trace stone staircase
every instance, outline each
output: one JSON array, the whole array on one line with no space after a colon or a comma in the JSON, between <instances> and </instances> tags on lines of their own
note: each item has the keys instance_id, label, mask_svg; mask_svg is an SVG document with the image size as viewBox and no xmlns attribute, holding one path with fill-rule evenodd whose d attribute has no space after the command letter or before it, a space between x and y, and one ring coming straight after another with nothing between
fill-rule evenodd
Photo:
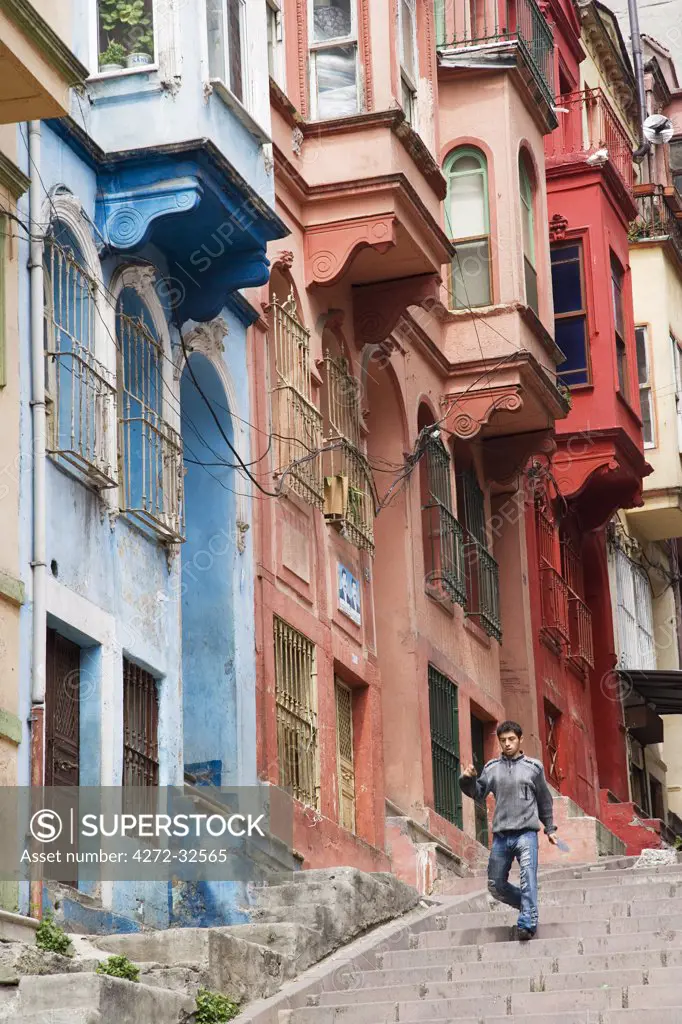
<instances>
[{"instance_id":1,"label":"stone staircase","mask_svg":"<svg viewBox=\"0 0 682 1024\"><path fill-rule=\"evenodd\" d=\"M397 925L368 943L354 943L328 964L324 974L310 979L302 978L276 999L248 1006L243 1024L384 1024L402 1022L477 1024L512 1024L519 1021L547 1024L637 1024L652 1010L656 1024L682 1024L682 864L637 867L635 859L613 858L593 866L548 872L541 883L540 927L536 939L523 945L511 936L516 914L489 902L487 894L452 901L413 916L409 924Z\"/></svg>"}]
</instances>

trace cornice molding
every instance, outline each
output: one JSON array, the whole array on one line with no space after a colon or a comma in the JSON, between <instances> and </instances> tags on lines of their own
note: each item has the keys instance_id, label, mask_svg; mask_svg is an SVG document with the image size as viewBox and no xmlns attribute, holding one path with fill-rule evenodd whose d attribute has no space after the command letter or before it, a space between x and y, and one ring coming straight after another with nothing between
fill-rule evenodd
<instances>
[{"instance_id":1,"label":"cornice molding","mask_svg":"<svg viewBox=\"0 0 682 1024\"><path fill-rule=\"evenodd\" d=\"M0 150L0 186L8 191L14 200L18 200L28 189L30 185L30 179L5 155Z\"/></svg>"},{"instance_id":2,"label":"cornice molding","mask_svg":"<svg viewBox=\"0 0 682 1024\"><path fill-rule=\"evenodd\" d=\"M5 13L28 39L32 41L45 59L61 76L67 85L72 86L83 84L90 74L89 69L83 65L28 0L0 0L0 10Z\"/></svg>"}]
</instances>

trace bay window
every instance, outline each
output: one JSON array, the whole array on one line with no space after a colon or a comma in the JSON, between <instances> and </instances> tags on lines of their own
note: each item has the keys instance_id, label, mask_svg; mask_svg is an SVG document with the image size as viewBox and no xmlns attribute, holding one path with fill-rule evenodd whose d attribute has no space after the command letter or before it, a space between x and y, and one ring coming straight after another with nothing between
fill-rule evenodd
<instances>
[{"instance_id":1,"label":"bay window","mask_svg":"<svg viewBox=\"0 0 682 1024\"><path fill-rule=\"evenodd\" d=\"M278 85L283 86L284 82L283 63L283 22L282 9L278 0L266 0L267 32L268 62L268 69L269 75Z\"/></svg>"},{"instance_id":2,"label":"bay window","mask_svg":"<svg viewBox=\"0 0 682 1024\"><path fill-rule=\"evenodd\" d=\"M656 650L654 636L653 605L651 588L647 572L624 550L619 547L616 551L617 613L619 648L619 666L623 668L652 670L656 668Z\"/></svg>"},{"instance_id":3,"label":"bay window","mask_svg":"<svg viewBox=\"0 0 682 1024\"><path fill-rule=\"evenodd\" d=\"M401 84L401 103L408 122L414 127L416 120L416 107L418 72L417 30L416 23L416 7L415 0L399 0L399 33Z\"/></svg>"},{"instance_id":4,"label":"bay window","mask_svg":"<svg viewBox=\"0 0 682 1024\"><path fill-rule=\"evenodd\" d=\"M206 0L206 8L209 76L211 80L220 80L240 102L244 103L246 90L246 69L244 55L245 23L245 0Z\"/></svg>"},{"instance_id":5,"label":"bay window","mask_svg":"<svg viewBox=\"0 0 682 1024\"><path fill-rule=\"evenodd\" d=\"M577 242L551 246L551 260L556 342L566 359L557 366L559 380L567 387L590 383L586 301L585 294L582 243Z\"/></svg>"},{"instance_id":6,"label":"bay window","mask_svg":"<svg viewBox=\"0 0 682 1024\"><path fill-rule=\"evenodd\" d=\"M354 0L309 0L310 22L309 28L310 50L311 100L313 119L323 120L351 115L359 111L357 24Z\"/></svg>"},{"instance_id":7,"label":"bay window","mask_svg":"<svg viewBox=\"0 0 682 1024\"><path fill-rule=\"evenodd\" d=\"M623 305L623 270L612 253L611 258L611 275L615 336L615 340L618 386L618 390L624 398L628 398L628 382L627 359Z\"/></svg>"},{"instance_id":8,"label":"bay window","mask_svg":"<svg viewBox=\"0 0 682 1024\"><path fill-rule=\"evenodd\" d=\"M519 169L520 197L522 221L522 233L526 303L538 315L539 311L535 246L534 217L534 197L531 177L528 167L527 157L522 153L519 158Z\"/></svg>"},{"instance_id":9,"label":"bay window","mask_svg":"<svg viewBox=\"0 0 682 1024\"><path fill-rule=\"evenodd\" d=\"M635 331L638 379L644 447L654 447L655 442L653 397L652 393L647 326L638 326Z\"/></svg>"},{"instance_id":10,"label":"bay window","mask_svg":"<svg viewBox=\"0 0 682 1024\"><path fill-rule=\"evenodd\" d=\"M490 265L490 236L487 163L484 153L472 147L462 147L455 150L445 161L444 172L448 186L446 205L446 220L449 236L456 246L456 251L452 266L451 303L454 308L484 307L492 302Z\"/></svg>"}]
</instances>

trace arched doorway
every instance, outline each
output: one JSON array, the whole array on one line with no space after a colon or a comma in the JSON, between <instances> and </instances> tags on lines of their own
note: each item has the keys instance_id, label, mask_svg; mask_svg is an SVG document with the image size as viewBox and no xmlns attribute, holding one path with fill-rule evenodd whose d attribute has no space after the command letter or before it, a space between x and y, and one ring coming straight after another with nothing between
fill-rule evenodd
<instances>
[{"instance_id":1,"label":"arched doorway","mask_svg":"<svg viewBox=\"0 0 682 1024\"><path fill-rule=\"evenodd\" d=\"M217 371L206 355L193 353L181 377L181 426L185 467L185 543L182 550L182 648L184 747L184 769L200 783L220 785L234 782L238 763L237 748L234 607L233 590L237 554L236 531L236 495L240 481L231 465L236 461L224 437L233 443L233 428L225 391Z\"/></svg>"}]
</instances>

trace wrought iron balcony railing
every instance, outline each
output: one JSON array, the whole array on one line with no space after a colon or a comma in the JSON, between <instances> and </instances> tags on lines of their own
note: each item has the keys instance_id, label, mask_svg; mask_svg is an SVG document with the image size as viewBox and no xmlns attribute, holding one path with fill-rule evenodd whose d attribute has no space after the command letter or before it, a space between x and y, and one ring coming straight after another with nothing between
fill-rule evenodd
<instances>
[{"instance_id":1,"label":"wrought iron balcony railing","mask_svg":"<svg viewBox=\"0 0 682 1024\"><path fill-rule=\"evenodd\" d=\"M592 668L594 667L594 656L593 641L592 618L590 610L578 595L569 590L568 598L569 604L570 635L569 646L569 655L572 659Z\"/></svg>"},{"instance_id":2,"label":"wrought iron balcony railing","mask_svg":"<svg viewBox=\"0 0 682 1024\"><path fill-rule=\"evenodd\" d=\"M493 50L511 43L517 43L550 105L554 103L554 84L553 39L552 32L536 0L456 0L452 5L443 0L436 0L437 45L439 49L455 50L481 48Z\"/></svg>"},{"instance_id":3,"label":"wrought iron balcony railing","mask_svg":"<svg viewBox=\"0 0 682 1024\"><path fill-rule=\"evenodd\" d=\"M567 644L570 642L569 600L569 590L565 580L555 568L543 559L541 559L540 574L542 605L542 625L545 630L556 639Z\"/></svg>"},{"instance_id":4,"label":"wrought iron balcony railing","mask_svg":"<svg viewBox=\"0 0 682 1024\"><path fill-rule=\"evenodd\" d=\"M499 641L502 635L499 594L499 569L498 564L482 543L467 531L464 549L467 574L467 601L466 612L467 616L477 617L486 633Z\"/></svg>"},{"instance_id":5,"label":"wrought iron balcony railing","mask_svg":"<svg viewBox=\"0 0 682 1024\"><path fill-rule=\"evenodd\" d=\"M637 189L636 203L638 208L638 218L630 225L629 239L632 244L641 241L653 241L670 242L678 258L682 261L682 225L666 201L666 190L663 185L651 184Z\"/></svg>"},{"instance_id":6,"label":"wrought iron balcony railing","mask_svg":"<svg viewBox=\"0 0 682 1024\"><path fill-rule=\"evenodd\" d=\"M606 151L604 158L612 163L626 187L631 191L634 184L634 170L631 140L601 88L586 89L557 97L559 127L545 139L546 158L549 165L568 162L598 154L602 151Z\"/></svg>"},{"instance_id":7,"label":"wrought iron balcony railing","mask_svg":"<svg viewBox=\"0 0 682 1024\"><path fill-rule=\"evenodd\" d=\"M428 570L429 582L436 585L451 602L465 606L467 598L467 587L464 548L464 532L462 526L450 510L435 499L432 504L424 507L423 513L429 517L428 530L431 541L431 565Z\"/></svg>"},{"instance_id":8,"label":"wrought iron balcony railing","mask_svg":"<svg viewBox=\"0 0 682 1024\"><path fill-rule=\"evenodd\" d=\"M106 368L87 350L74 341L69 349L47 349L47 370L52 401L51 416L51 428L48 440L48 450L72 464L98 487L116 487L116 476L114 466L116 407L116 391L112 376Z\"/></svg>"},{"instance_id":9,"label":"wrought iron balcony railing","mask_svg":"<svg viewBox=\"0 0 682 1024\"><path fill-rule=\"evenodd\" d=\"M336 442L339 446L327 451L323 454L325 475L324 486L325 491L324 512L327 521L337 523L341 530L356 547L374 553L374 526L375 508L373 478L366 456L346 439L332 437L325 442L331 446Z\"/></svg>"}]
</instances>

